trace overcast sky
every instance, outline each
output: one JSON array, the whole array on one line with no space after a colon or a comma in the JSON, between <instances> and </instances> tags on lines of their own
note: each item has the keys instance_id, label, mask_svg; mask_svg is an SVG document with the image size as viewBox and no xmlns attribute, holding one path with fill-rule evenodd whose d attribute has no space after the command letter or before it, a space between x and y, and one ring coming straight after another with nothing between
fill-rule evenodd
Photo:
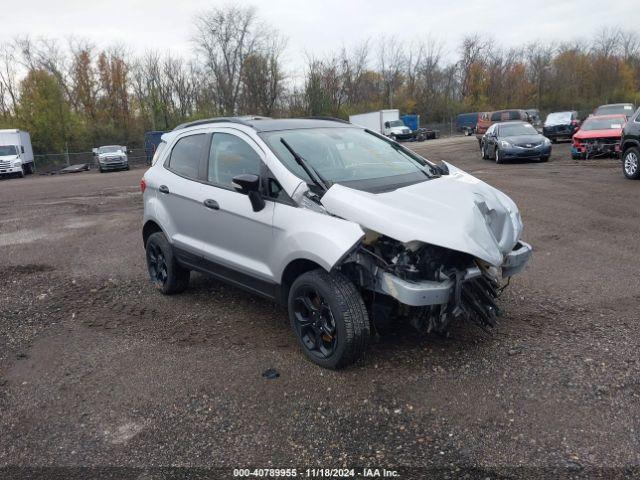
<instances>
[{"instance_id":1,"label":"overcast sky","mask_svg":"<svg viewBox=\"0 0 640 480\"><path fill-rule=\"evenodd\" d=\"M367 38L375 40L380 34L393 35L407 41L429 38L442 42L451 59L462 36L474 32L488 34L507 47L541 39L560 40L589 37L603 27L621 26L626 29L637 29L640 24L640 10L637 0L537 0L533 1L507 0L429 0L396 1L370 0L284 0L250 1L241 0L236 3L257 6L260 17L288 38L285 63L290 70L302 65L305 53L323 55L344 46L356 45ZM192 20L200 12L213 6L228 4L228 0L36 0L12 1L4 0L2 27L0 31L0 41L10 39L16 35L42 36L64 38L71 35L88 39L101 47L120 42L136 53L151 49L189 54L193 47L190 40L193 33Z\"/></svg>"}]
</instances>

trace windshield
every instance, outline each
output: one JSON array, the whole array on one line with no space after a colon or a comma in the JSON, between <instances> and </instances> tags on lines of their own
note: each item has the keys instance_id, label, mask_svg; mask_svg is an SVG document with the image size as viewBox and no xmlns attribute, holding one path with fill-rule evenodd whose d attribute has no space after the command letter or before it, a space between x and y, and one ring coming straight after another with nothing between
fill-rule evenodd
<instances>
[{"instance_id":1,"label":"windshield","mask_svg":"<svg viewBox=\"0 0 640 480\"><path fill-rule=\"evenodd\" d=\"M537 135L538 133L536 129L531 125L527 123L518 123L505 125L499 127L499 133L501 137L505 137L521 135Z\"/></svg>"},{"instance_id":2,"label":"windshield","mask_svg":"<svg viewBox=\"0 0 640 480\"><path fill-rule=\"evenodd\" d=\"M590 118L585 121L582 126L580 130L588 131L595 130L618 129L622 128L626 120L624 117L614 117L612 118Z\"/></svg>"},{"instance_id":3,"label":"windshield","mask_svg":"<svg viewBox=\"0 0 640 480\"><path fill-rule=\"evenodd\" d=\"M113 146L105 146L99 147L98 151L100 154L105 153L114 153L119 152L123 149L121 148L123 147L115 145Z\"/></svg>"},{"instance_id":4,"label":"windshield","mask_svg":"<svg viewBox=\"0 0 640 480\"><path fill-rule=\"evenodd\" d=\"M319 128L264 132L260 135L288 169L307 182L312 181L281 141L283 139L312 167L325 179L332 183L344 183L396 177L391 183L398 181L398 177L407 176L406 181L412 183L425 180L425 173L430 177L432 164L420 156L406 151L401 147L358 128L347 127L343 128Z\"/></svg>"},{"instance_id":5,"label":"windshield","mask_svg":"<svg viewBox=\"0 0 640 480\"><path fill-rule=\"evenodd\" d=\"M620 114L627 116L632 115L633 111L633 106L630 104L623 104L619 105L608 105L602 106L597 108L595 115L599 115Z\"/></svg>"},{"instance_id":6,"label":"windshield","mask_svg":"<svg viewBox=\"0 0 640 480\"><path fill-rule=\"evenodd\" d=\"M2 156L17 155L17 151L15 146L11 145L7 145L9 146L0 146L0 156Z\"/></svg>"},{"instance_id":7,"label":"windshield","mask_svg":"<svg viewBox=\"0 0 640 480\"><path fill-rule=\"evenodd\" d=\"M390 127L403 127L405 126L403 122L399 120L394 120L396 121L390 121L389 124Z\"/></svg>"},{"instance_id":8,"label":"windshield","mask_svg":"<svg viewBox=\"0 0 640 480\"><path fill-rule=\"evenodd\" d=\"M546 119L546 124L554 125L555 124L567 124L571 122L572 112L555 112L549 114Z\"/></svg>"}]
</instances>

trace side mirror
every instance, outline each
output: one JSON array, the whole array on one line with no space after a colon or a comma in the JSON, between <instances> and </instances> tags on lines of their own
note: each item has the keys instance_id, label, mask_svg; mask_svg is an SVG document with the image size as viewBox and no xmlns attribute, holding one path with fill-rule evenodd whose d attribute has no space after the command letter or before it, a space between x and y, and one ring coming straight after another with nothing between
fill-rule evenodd
<instances>
[{"instance_id":1,"label":"side mirror","mask_svg":"<svg viewBox=\"0 0 640 480\"><path fill-rule=\"evenodd\" d=\"M388 121L384 123L384 127L387 128L391 127L390 126L390 124Z\"/></svg>"},{"instance_id":2,"label":"side mirror","mask_svg":"<svg viewBox=\"0 0 640 480\"><path fill-rule=\"evenodd\" d=\"M232 185L237 192L248 195L250 202L255 213L265 208L265 202L260 192L260 178L258 175L250 174L240 174L232 178Z\"/></svg>"},{"instance_id":3,"label":"side mirror","mask_svg":"<svg viewBox=\"0 0 640 480\"><path fill-rule=\"evenodd\" d=\"M98 154L98 150L97 148L93 148L92 151L94 155L97 155Z\"/></svg>"}]
</instances>

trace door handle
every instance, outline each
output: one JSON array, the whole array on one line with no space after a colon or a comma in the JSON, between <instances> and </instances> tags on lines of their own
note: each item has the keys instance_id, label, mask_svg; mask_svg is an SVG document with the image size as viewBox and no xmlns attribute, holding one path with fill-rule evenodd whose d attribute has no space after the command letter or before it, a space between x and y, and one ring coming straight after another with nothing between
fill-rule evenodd
<instances>
[{"instance_id":1,"label":"door handle","mask_svg":"<svg viewBox=\"0 0 640 480\"><path fill-rule=\"evenodd\" d=\"M205 206L205 207L214 210L219 210L220 208L218 202L212 199L207 199L203 202Z\"/></svg>"},{"instance_id":2,"label":"door handle","mask_svg":"<svg viewBox=\"0 0 640 480\"><path fill-rule=\"evenodd\" d=\"M161 185L159 188L159 192L165 194L169 194L170 192L167 186L165 185Z\"/></svg>"}]
</instances>

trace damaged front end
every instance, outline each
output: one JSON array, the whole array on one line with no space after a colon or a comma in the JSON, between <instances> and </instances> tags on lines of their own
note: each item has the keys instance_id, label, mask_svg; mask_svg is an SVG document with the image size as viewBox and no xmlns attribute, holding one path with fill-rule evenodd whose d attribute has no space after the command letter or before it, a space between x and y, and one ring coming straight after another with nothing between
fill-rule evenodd
<instances>
[{"instance_id":1,"label":"damaged front end","mask_svg":"<svg viewBox=\"0 0 640 480\"><path fill-rule=\"evenodd\" d=\"M589 159L603 157L618 157L620 154L621 137L604 137L600 138L592 138L580 139L574 138L572 149L573 156L579 155L586 159Z\"/></svg>"},{"instance_id":2,"label":"damaged front end","mask_svg":"<svg viewBox=\"0 0 640 480\"><path fill-rule=\"evenodd\" d=\"M531 246L520 241L506 257L500 269L468 254L420 242L402 243L369 230L362 242L342 263L341 270L349 276L369 294L374 325L385 326L390 318L405 317L419 330L442 332L455 320L466 319L482 327L492 327L500 313L497 300L503 288L503 280L523 269L531 254Z\"/></svg>"}]
</instances>

